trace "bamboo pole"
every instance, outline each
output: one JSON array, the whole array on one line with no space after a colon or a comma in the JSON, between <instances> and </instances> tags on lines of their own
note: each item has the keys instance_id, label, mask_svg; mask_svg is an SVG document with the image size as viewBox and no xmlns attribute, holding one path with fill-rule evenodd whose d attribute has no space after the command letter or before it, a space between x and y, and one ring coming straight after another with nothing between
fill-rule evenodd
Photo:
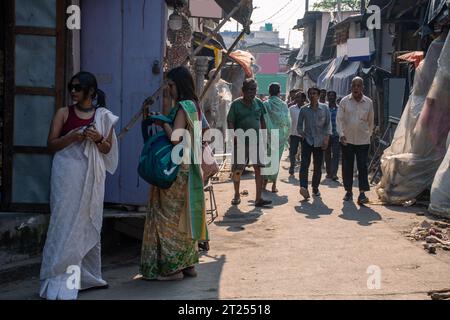
<instances>
[{"instance_id":1,"label":"bamboo pole","mask_svg":"<svg viewBox=\"0 0 450 320\"><path fill-rule=\"evenodd\" d=\"M209 33L209 34L203 41L194 51L194 52L189 55L185 60L183 64L184 65L185 64L198 54L202 49L219 31L241 7L247 0L241 0L239 4L234 8L233 9L213 31Z\"/></svg>"},{"instance_id":2,"label":"bamboo pole","mask_svg":"<svg viewBox=\"0 0 450 320\"><path fill-rule=\"evenodd\" d=\"M210 87L225 64L227 59L228 58L244 35L246 31L245 32L245 28L235 40L231 47L230 47L225 55L222 59L221 63L217 69L216 70L214 74L209 80L205 86L201 95L199 98L200 102L201 103Z\"/></svg>"},{"instance_id":3,"label":"bamboo pole","mask_svg":"<svg viewBox=\"0 0 450 320\"><path fill-rule=\"evenodd\" d=\"M161 85L153 95L149 97L144 101L140 110L138 113L136 113L130 121L120 133L118 136L118 139L122 139L125 135L125 134L129 132L139 120L141 116L148 107L154 104L157 99L163 90L165 85Z\"/></svg>"}]
</instances>

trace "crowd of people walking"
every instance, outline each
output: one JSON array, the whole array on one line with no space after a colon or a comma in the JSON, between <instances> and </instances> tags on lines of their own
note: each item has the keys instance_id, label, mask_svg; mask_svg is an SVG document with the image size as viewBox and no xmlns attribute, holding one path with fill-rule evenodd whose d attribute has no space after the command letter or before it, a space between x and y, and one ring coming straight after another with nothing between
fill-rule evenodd
<instances>
[{"instance_id":1,"label":"crowd of people walking","mask_svg":"<svg viewBox=\"0 0 450 320\"><path fill-rule=\"evenodd\" d=\"M325 158L327 178L338 181L338 170L342 153L343 182L346 193L344 201L353 200L353 175L355 158L357 163L360 194L357 202L364 205L369 201L365 194L369 189L367 170L368 153L374 118L372 101L363 94L364 87L362 78L352 80L351 93L338 104L336 92L311 88L306 92L299 90L291 91L287 101L282 100L280 83L272 83L269 89L270 97L264 102L257 98L258 84L253 78L245 80L242 87L242 97L233 102L227 117L228 128L234 132L268 130L267 140L261 139L258 133L256 145L244 140L242 149L237 148L239 135L235 135L232 177L235 193L230 205L240 206L240 181L246 166L253 166L255 177L255 207L266 207L273 204L262 196L269 183L274 194L280 192L277 182L284 150L289 147L289 175L294 176L300 155L299 191L304 200L321 195L319 188L322 180L322 167ZM106 171L113 174L118 166L118 143L114 129L119 119L106 108L105 94L97 87L96 77L86 71L73 76L68 88L74 104L58 111L54 118L48 139L48 147L54 154L51 182L51 220L43 256L40 296L46 299L77 299L79 291L108 287L101 274L101 249L100 234L102 226ZM190 71L184 67L178 67L168 72L165 83L173 105L166 117L167 121L153 121L171 142L173 147L183 143L188 159L179 165L176 178L169 188L151 187L142 246L140 273L144 280L172 281L197 276L195 265L199 262L198 243L209 241L205 212L204 180L201 163L195 162L197 142L202 140L202 130L196 130L196 123L201 123L204 130L208 128ZM268 164L261 159L261 149L266 150L275 168L268 174L263 170ZM186 145L185 136L174 139L174 131L186 130L191 140ZM312 188L309 187L309 174L312 159L313 167ZM276 148L271 147L271 137L277 137ZM75 281L71 272L74 268L79 270ZM276 129L277 135L271 134Z\"/></svg>"}]
</instances>

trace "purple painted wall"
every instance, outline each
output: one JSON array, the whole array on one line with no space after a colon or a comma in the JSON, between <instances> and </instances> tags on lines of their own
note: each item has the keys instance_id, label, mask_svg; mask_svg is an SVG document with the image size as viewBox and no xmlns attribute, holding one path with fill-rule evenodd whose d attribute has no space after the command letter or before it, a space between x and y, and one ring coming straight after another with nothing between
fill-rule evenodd
<instances>
[{"instance_id":1,"label":"purple painted wall","mask_svg":"<svg viewBox=\"0 0 450 320\"><path fill-rule=\"evenodd\" d=\"M154 61L159 61L162 65L163 49L165 34L165 1L137 0L82 0L81 60L82 69L92 72L98 77L99 87L106 92L108 108L121 118L115 131L119 132L140 108L143 101L147 97L153 94L162 82L162 74L152 74L152 68ZM114 176L108 176L107 181L105 202L139 205L146 205L148 198L148 185L142 180L138 178L137 170L138 160L143 145L139 122L119 143L120 151L119 168ZM152 110L161 110L160 102Z\"/></svg>"}]
</instances>

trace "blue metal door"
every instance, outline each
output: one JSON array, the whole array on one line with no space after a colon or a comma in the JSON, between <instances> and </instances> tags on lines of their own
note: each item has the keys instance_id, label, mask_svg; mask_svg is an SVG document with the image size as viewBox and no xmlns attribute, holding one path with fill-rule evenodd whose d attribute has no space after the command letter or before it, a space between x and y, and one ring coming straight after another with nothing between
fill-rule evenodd
<instances>
[{"instance_id":1,"label":"blue metal door","mask_svg":"<svg viewBox=\"0 0 450 320\"><path fill-rule=\"evenodd\" d=\"M98 77L99 87L107 94L107 105L110 110L120 117L120 123L116 129L118 133L139 110L143 101L157 90L162 81L162 73L154 73L153 66L155 62L162 66L165 38L166 5L163 0L154 1L146 0L82 0L81 63L82 69L93 73ZM143 142L139 125L136 125L119 143L120 151L119 168L115 175L108 176L105 201L111 203L138 205L146 205L148 196L148 185L138 177L137 170L138 161ZM161 110L161 105L152 106L156 110Z\"/></svg>"}]
</instances>

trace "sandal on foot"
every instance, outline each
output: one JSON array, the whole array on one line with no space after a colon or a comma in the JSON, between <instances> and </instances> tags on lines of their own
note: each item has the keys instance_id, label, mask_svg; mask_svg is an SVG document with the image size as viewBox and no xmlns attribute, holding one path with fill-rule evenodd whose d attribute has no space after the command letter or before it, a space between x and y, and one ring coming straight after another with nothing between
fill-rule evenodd
<instances>
[{"instance_id":1,"label":"sandal on foot","mask_svg":"<svg viewBox=\"0 0 450 320\"><path fill-rule=\"evenodd\" d=\"M236 198L232 200L232 204L233 206L237 206L237 205L241 204L241 199L238 199Z\"/></svg>"},{"instance_id":2,"label":"sandal on foot","mask_svg":"<svg viewBox=\"0 0 450 320\"><path fill-rule=\"evenodd\" d=\"M268 206L272 204L272 201L266 200L260 200L256 202L255 205L257 207L264 207Z\"/></svg>"}]
</instances>

